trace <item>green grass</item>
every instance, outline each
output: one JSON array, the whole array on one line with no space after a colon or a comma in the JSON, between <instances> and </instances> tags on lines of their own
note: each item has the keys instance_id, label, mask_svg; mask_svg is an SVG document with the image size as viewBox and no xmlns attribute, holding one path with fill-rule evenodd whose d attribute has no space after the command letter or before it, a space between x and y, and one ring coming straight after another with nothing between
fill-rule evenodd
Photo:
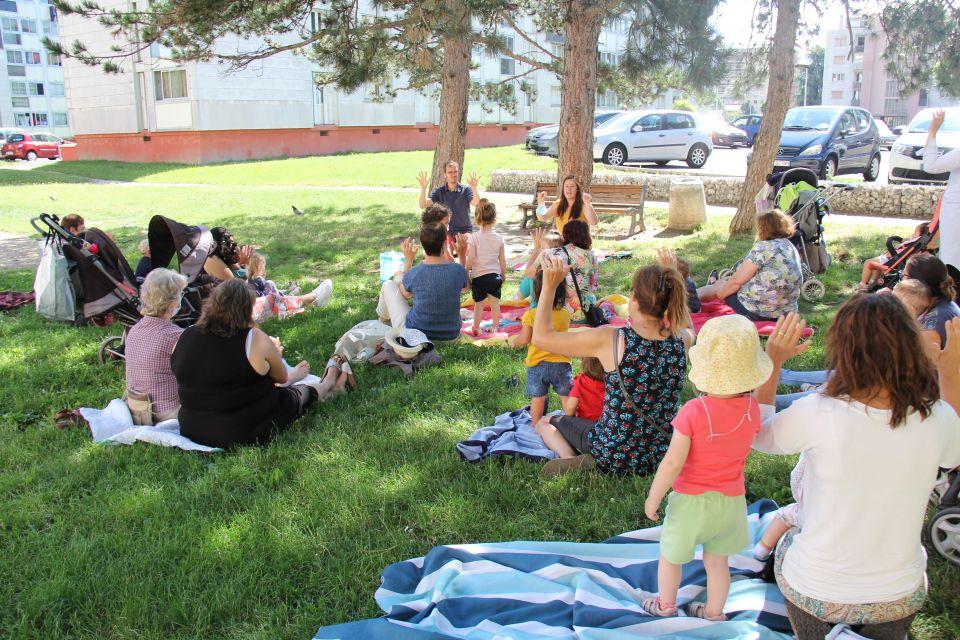
<instances>
[{"instance_id":1,"label":"green grass","mask_svg":"<svg viewBox=\"0 0 960 640\"><path fill-rule=\"evenodd\" d=\"M416 177L419 171L431 172L433 151L411 151L409 152L365 153L229 163L202 166L91 161L68 162L37 168L34 172L123 181L193 183L231 185L248 185L253 184L335 186L358 185L393 187L418 187ZM467 150L464 163L465 177L474 170L481 176L480 187L486 189L491 171L504 168L556 170L556 160L534 155L518 145Z\"/></svg>"},{"instance_id":2,"label":"green grass","mask_svg":"<svg viewBox=\"0 0 960 640\"><path fill-rule=\"evenodd\" d=\"M393 369L358 366L359 391L333 400L312 411L269 446L205 456L145 445L114 447L94 445L83 431L56 431L50 420L63 407L100 406L123 392L123 370L96 363L97 343L117 328L73 328L44 321L28 308L0 315L0 609L0 626L10 638L166 639L171 638L308 639L323 625L380 614L372 598L383 566L423 554L436 544L522 539L594 541L646 525L642 504L651 479L579 474L543 481L535 464L515 460L468 466L459 460L453 445L501 412L524 405L523 388L506 388L500 376L523 376L522 351L442 345L443 367L425 370L409 381ZM312 192L293 188L162 188L38 182L34 171L2 187L0 231L26 232L26 218L41 207L53 213L80 212L93 224L112 230L131 259L150 215L161 212L183 221L227 224L241 240L257 241L269 258L270 275L276 280L334 278L335 296L331 306L264 327L282 336L290 360L302 357L321 367L338 336L355 323L375 315L377 253L417 227L411 193ZM727 218L717 217L696 235L599 245L634 249L634 260L605 263L600 282L601 293L627 290L632 269L651 259L657 246L671 246L689 260L699 280L713 267L731 264L746 251L749 241L726 239ZM866 225L830 225L831 247L847 250L825 279L829 294L822 304L802 304L803 313L820 332L798 367L818 367L823 360L822 331L857 277L861 260L875 254L889 230ZM960 572L930 553L931 597L913 628L917 639L938 640L960 637ZM752 454L746 469L748 497L789 501L790 458ZM30 289L31 272L0 272L0 289ZM650 207L648 223L663 226L665 211ZM291 202L307 211L302 219L288 213Z\"/></svg>"}]
</instances>

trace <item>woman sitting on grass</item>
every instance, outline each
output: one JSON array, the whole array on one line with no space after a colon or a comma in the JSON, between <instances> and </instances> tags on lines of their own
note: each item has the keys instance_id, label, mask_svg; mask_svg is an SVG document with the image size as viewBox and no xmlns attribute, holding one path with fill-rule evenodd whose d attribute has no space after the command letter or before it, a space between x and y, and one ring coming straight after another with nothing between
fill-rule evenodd
<instances>
[{"instance_id":1,"label":"woman sitting on grass","mask_svg":"<svg viewBox=\"0 0 960 640\"><path fill-rule=\"evenodd\" d=\"M264 444L275 434L297 420L309 405L344 386L337 381L342 377L336 363L330 362L323 380L315 384L294 384L309 375L309 365L305 360L290 370L284 362L279 342L254 326L252 315L255 298L253 289L243 280L233 279L219 285L205 303L198 323L183 332L171 357L171 367L176 378L181 406L179 417L181 434L197 442L208 446L227 447L238 444Z\"/></svg>"},{"instance_id":2,"label":"woman sitting on grass","mask_svg":"<svg viewBox=\"0 0 960 640\"><path fill-rule=\"evenodd\" d=\"M599 265L595 255L591 249L592 241L588 224L582 220L576 219L569 221L562 229L563 246L553 249L547 249L538 255L526 266L525 275L531 278L535 276L544 258L552 256L558 257L572 268L566 279L567 305L577 318L582 318L582 313L578 313L582 304L576 291L578 286L583 298L582 303L588 306L597 304L596 292L598 284Z\"/></svg>"},{"instance_id":3,"label":"woman sitting on grass","mask_svg":"<svg viewBox=\"0 0 960 640\"><path fill-rule=\"evenodd\" d=\"M803 454L806 466L802 530L791 529L777 546L775 565L776 580L785 598L788 615L798 640L822 640L836 623L851 624L865 638L902 640L926 598L925 556L920 539L924 516L939 467L952 468L960 465L960 432L956 410L960 403L960 319L946 324L947 346L934 363L924 348L918 327L905 306L895 296L857 295L842 305L826 335L826 361L831 374L823 391L799 400L783 412L772 414L779 372L784 362L803 350L802 324L794 313L778 322L767 344L767 352L774 364L773 375L756 393L764 418L764 429L754 441L754 449L773 454Z\"/></svg>"},{"instance_id":4,"label":"woman sitting on grass","mask_svg":"<svg viewBox=\"0 0 960 640\"><path fill-rule=\"evenodd\" d=\"M571 357L594 357L600 360L604 371L604 411L596 424L573 421L561 421L538 428L548 447L560 457L545 464L543 475L554 475L572 469L597 467L607 472L647 474L654 472L667 449L670 439L670 423L676 414L686 372L685 351L693 342L683 278L676 269L655 264L640 269L634 274L629 310L629 325L624 330L606 326L569 333L555 332L550 318L555 292L571 269L559 258L548 258L543 263L543 284L533 329L533 345L545 351Z\"/></svg>"}]
</instances>

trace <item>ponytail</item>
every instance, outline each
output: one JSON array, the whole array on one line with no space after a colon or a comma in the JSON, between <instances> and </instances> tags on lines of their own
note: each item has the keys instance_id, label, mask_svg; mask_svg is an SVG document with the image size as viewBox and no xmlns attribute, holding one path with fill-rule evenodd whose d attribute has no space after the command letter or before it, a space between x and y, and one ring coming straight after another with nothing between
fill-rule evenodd
<instances>
[{"instance_id":1,"label":"ponytail","mask_svg":"<svg viewBox=\"0 0 960 640\"><path fill-rule=\"evenodd\" d=\"M484 198L481 198L475 208L475 222L481 226L491 225L496 219L496 209L494 204L490 201Z\"/></svg>"},{"instance_id":2,"label":"ponytail","mask_svg":"<svg viewBox=\"0 0 960 640\"><path fill-rule=\"evenodd\" d=\"M636 302L641 313L661 319L661 335L666 336L679 337L681 330L689 325L690 319L687 304L687 291L683 277L676 269L663 267L655 264L637 270L634 276L632 286L632 297Z\"/></svg>"}]
</instances>

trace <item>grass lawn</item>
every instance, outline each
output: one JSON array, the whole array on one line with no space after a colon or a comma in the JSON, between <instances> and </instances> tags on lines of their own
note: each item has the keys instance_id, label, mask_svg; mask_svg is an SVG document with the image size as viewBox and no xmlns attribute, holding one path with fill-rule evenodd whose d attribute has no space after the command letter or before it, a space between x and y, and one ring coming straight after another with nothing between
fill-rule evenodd
<instances>
[{"instance_id":1,"label":"grass lawn","mask_svg":"<svg viewBox=\"0 0 960 640\"><path fill-rule=\"evenodd\" d=\"M330 401L311 412L269 446L204 456L145 445L114 447L93 445L85 431L55 431L50 418L61 407L103 406L123 391L122 369L96 363L97 343L117 328L76 328L45 322L29 308L0 315L0 619L6 637L118 639L216 638L308 640L320 626L380 614L372 597L383 566L422 554L437 544L524 539L594 541L651 524L643 518L643 502L650 480L578 473L544 482L535 463L502 460L476 466L460 462L453 445L501 412L524 405L523 389L505 386L503 375L523 377L523 351L442 345L443 364L406 381L397 370L358 366L359 391ZM334 278L335 295L331 306L263 327L284 340L288 359L305 358L319 369L339 336L352 325L375 314L377 253L416 229L415 201L410 193L233 188L262 180L247 167L282 164L292 172L272 171L263 179L298 181L297 175L334 182L319 166L355 163L359 155L187 169L143 169L138 179L188 180L181 172L199 172L229 184L200 188L124 187L44 180L39 172L1 172L0 231L26 233L28 216L42 209L55 213L80 212L92 223L114 232L131 260L150 215L161 212L182 221L229 225L239 240L257 242L269 259L269 275L277 281ZM651 259L657 246L671 246L689 260L700 281L713 268L732 264L749 246L748 240L726 240L726 218L718 217L696 235L599 245L633 248L635 259L603 264L600 292L626 292L634 267ZM798 368L815 368L823 361L822 331L859 274L860 260L875 255L893 229L835 224L827 227L832 248L846 252L825 277L829 296L820 304L802 304L803 313L820 332ZM960 572L930 553L931 597L913 628L916 639L937 640L960 637ZM747 465L748 497L790 501L788 478L794 459L752 454ZM405 168L402 160L378 163L378 175L343 169L358 180L410 186L417 166L429 167L428 152ZM0 272L0 289L30 289L31 272ZM664 226L665 211L649 207L649 227ZM303 219L290 215L291 202L307 212ZM504 221L516 225L515 213L505 211Z\"/></svg>"},{"instance_id":2,"label":"grass lawn","mask_svg":"<svg viewBox=\"0 0 960 640\"><path fill-rule=\"evenodd\" d=\"M68 162L37 168L38 172L91 178L144 182L168 182L237 185L261 184L334 186L361 185L392 187L418 187L416 177L419 171L431 172L433 151L411 151L382 153L354 153L341 155L240 162L200 166L173 164L156 164L97 161ZM556 170L556 159L535 155L523 149L522 145L466 150L464 180L474 170L481 176L480 187L486 189L491 171L503 168Z\"/></svg>"}]
</instances>

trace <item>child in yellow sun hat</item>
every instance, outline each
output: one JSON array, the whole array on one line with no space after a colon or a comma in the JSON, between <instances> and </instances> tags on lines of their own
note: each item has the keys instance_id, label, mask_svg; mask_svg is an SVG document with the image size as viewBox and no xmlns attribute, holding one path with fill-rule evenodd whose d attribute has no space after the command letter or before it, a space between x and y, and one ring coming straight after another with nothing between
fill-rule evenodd
<instances>
[{"instance_id":1,"label":"child in yellow sun hat","mask_svg":"<svg viewBox=\"0 0 960 640\"><path fill-rule=\"evenodd\" d=\"M730 584L728 556L748 548L749 542L744 477L745 461L754 438L761 428L760 408L751 393L770 378L773 364L761 347L756 326L744 316L732 315L711 319L702 328L689 354L691 364L689 378L702 394L684 404L672 422L674 429L669 448L658 469L645 504L646 516L655 522L660 504L672 484L673 491L668 498L661 542L658 575L659 596L644 600L643 609L655 616L677 615L677 597L683 564L693 560L696 546L703 545L703 562L707 576L707 602L692 602L686 607L689 615L716 621L726 620L723 610Z\"/></svg>"}]
</instances>

